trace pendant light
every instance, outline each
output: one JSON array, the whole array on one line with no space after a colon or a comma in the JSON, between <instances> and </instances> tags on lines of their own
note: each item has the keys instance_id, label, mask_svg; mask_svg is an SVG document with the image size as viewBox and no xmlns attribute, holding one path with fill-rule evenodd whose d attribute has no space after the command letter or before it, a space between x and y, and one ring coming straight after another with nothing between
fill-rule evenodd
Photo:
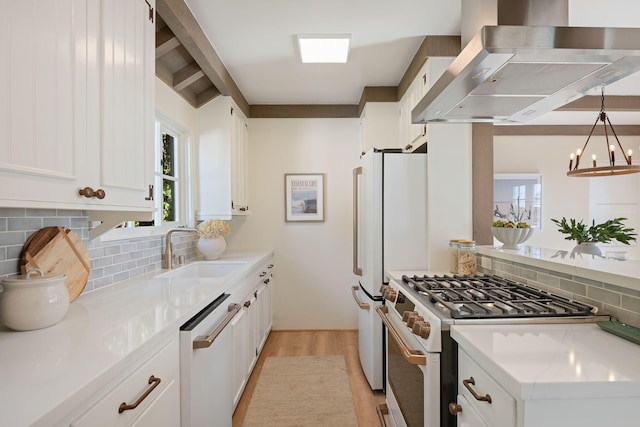
<instances>
[{"instance_id":1,"label":"pendant light","mask_svg":"<svg viewBox=\"0 0 640 427\"><path fill-rule=\"evenodd\" d=\"M574 153L570 155L569 170L566 176L573 177L590 177L607 176L628 174L640 172L640 165L632 165L632 151L625 152L605 111L604 102L604 86L602 91L600 112L594 124L582 149L578 149L575 155L575 165L574 162ZM602 122L605 137L606 151L608 154L608 161L606 166L597 166L596 154L593 154L591 159L592 163L591 167L580 168L580 163L586 151L587 146L596 127L598 122ZM609 143L609 133L607 129L608 124L612 134L615 138L617 146ZM616 148L619 148L622 155L618 166L616 165ZM588 162L588 159L583 162Z\"/></svg>"}]
</instances>

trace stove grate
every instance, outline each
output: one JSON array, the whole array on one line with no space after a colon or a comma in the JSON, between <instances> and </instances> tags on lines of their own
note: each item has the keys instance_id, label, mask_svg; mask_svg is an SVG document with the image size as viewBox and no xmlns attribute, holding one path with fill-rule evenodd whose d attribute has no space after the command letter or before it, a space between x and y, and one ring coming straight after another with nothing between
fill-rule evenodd
<instances>
[{"instance_id":1,"label":"stove grate","mask_svg":"<svg viewBox=\"0 0 640 427\"><path fill-rule=\"evenodd\" d=\"M515 281L494 275L454 276L410 276L404 275L402 280L418 292L426 297L440 309L447 312L453 318L464 319L473 318L538 317L581 316L596 314L597 308L564 297L540 290Z\"/></svg>"}]
</instances>

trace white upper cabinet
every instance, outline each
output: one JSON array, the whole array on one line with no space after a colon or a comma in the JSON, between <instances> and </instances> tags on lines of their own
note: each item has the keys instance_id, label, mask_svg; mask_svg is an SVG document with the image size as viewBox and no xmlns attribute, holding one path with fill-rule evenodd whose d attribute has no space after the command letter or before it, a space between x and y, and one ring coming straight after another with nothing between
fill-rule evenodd
<instances>
[{"instance_id":1,"label":"white upper cabinet","mask_svg":"<svg viewBox=\"0 0 640 427\"><path fill-rule=\"evenodd\" d=\"M399 148L398 135L398 104L395 102L367 102L360 117L361 145L361 155L372 149Z\"/></svg>"},{"instance_id":2,"label":"white upper cabinet","mask_svg":"<svg viewBox=\"0 0 640 427\"><path fill-rule=\"evenodd\" d=\"M149 18L149 8L144 0L107 0L92 2L81 0L22 1L0 0L0 125L0 205L18 207L123 210L153 210L152 201L145 200L152 180L153 109L155 27ZM88 186L96 196L83 197L78 191Z\"/></svg>"},{"instance_id":3,"label":"white upper cabinet","mask_svg":"<svg viewBox=\"0 0 640 427\"><path fill-rule=\"evenodd\" d=\"M92 148L93 154L100 159L99 168L93 168L94 176L89 180L105 190L107 197L97 204L113 205L146 210L154 207L150 197L149 187L154 181L153 164L154 152L155 25L145 0L102 0L100 15L101 45L99 61L101 65L100 93L91 93L89 99L99 99L99 103L90 103L100 107L99 145Z\"/></svg>"},{"instance_id":4,"label":"white upper cabinet","mask_svg":"<svg viewBox=\"0 0 640 427\"><path fill-rule=\"evenodd\" d=\"M199 206L196 216L198 220L217 219L231 219L231 215L247 215L249 211L247 180L248 125L246 117L229 96L219 96L198 110L200 135L199 140L199 185L200 189Z\"/></svg>"},{"instance_id":5,"label":"white upper cabinet","mask_svg":"<svg viewBox=\"0 0 640 427\"><path fill-rule=\"evenodd\" d=\"M434 57L427 60L399 102L400 115L400 144L405 151L413 151L422 145L427 142L428 128L427 124L413 124L411 116L412 110L444 72L453 59L450 57Z\"/></svg>"}]
</instances>

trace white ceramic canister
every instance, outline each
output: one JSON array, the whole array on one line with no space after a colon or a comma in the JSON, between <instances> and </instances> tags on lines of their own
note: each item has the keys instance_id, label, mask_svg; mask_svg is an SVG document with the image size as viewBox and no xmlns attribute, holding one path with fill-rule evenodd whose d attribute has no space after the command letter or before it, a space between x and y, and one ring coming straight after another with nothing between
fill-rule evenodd
<instances>
[{"instance_id":1,"label":"white ceramic canister","mask_svg":"<svg viewBox=\"0 0 640 427\"><path fill-rule=\"evenodd\" d=\"M54 325L64 317L69 307L69 294L65 284L65 275L46 277L40 269L31 269L26 274L3 279L0 285L2 289L0 300L0 322L13 330L24 331L39 329Z\"/></svg>"}]
</instances>

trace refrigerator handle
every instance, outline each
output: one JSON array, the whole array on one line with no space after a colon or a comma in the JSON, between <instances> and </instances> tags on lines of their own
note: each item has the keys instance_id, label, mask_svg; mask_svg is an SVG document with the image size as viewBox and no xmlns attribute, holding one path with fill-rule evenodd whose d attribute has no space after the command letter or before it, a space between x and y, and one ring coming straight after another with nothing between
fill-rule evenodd
<instances>
[{"instance_id":1,"label":"refrigerator handle","mask_svg":"<svg viewBox=\"0 0 640 427\"><path fill-rule=\"evenodd\" d=\"M359 246L358 244L359 240L358 236L359 224L359 198L358 183L359 179L362 175L362 167L358 167L353 170L353 198L354 202L353 211L353 273L359 276L362 276L362 268L358 265L359 253Z\"/></svg>"}]
</instances>

